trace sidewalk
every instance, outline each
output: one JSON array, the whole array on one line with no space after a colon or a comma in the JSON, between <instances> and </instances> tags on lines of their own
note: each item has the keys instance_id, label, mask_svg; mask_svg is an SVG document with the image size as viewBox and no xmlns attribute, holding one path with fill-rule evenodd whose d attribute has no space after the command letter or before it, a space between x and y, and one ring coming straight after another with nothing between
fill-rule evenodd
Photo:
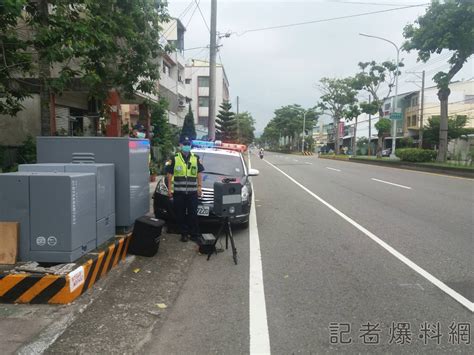
<instances>
[{"instance_id":1,"label":"sidewalk","mask_svg":"<svg viewBox=\"0 0 474 355\"><path fill-rule=\"evenodd\" d=\"M46 305L24 304L0 304L0 344L1 354L12 354L16 352L27 354L34 354L43 352L69 327L76 322L81 315L107 292L120 293L121 278L129 278L132 265L136 265L135 256L128 256L125 262L121 263L104 278L100 280L93 288L69 305ZM156 188L157 182L150 182L150 196ZM108 313L113 306L109 303L104 310ZM150 198L151 212L153 200ZM86 342L83 338L77 340ZM167 239L165 234L163 240Z\"/></svg>"}]
</instances>

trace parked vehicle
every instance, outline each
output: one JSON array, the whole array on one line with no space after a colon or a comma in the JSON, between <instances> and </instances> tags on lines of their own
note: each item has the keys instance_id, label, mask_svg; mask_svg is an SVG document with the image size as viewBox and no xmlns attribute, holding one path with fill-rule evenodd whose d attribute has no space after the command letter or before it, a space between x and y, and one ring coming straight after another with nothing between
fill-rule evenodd
<instances>
[{"instance_id":1,"label":"parked vehicle","mask_svg":"<svg viewBox=\"0 0 474 355\"><path fill-rule=\"evenodd\" d=\"M391 150L392 152L391 148L386 149L382 150L382 157L389 157L391 154Z\"/></svg>"},{"instance_id":2,"label":"parked vehicle","mask_svg":"<svg viewBox=\"0 0 474 355\"><path fill-rule=\"evenodd\" d=\"M241 152L227 149L213 148L194 148L191 152L198 155L205 169L202 173L202 195L199 199L198 214L200 219L211 221L217 219L213 212L214 194L214 182L221 181L225 178L235 178L242 186L242 214L235 217L232 222L236 224L248 225L250 211L252 200L252 187L249 177L258 175L259 171L255 169L248 169ZM153 198L154 200L153 206L156 218L163 219L172 222L176 221L172 202L168 197L168 189L166 176L158 182Z\"/></svg>"}]
</instances>

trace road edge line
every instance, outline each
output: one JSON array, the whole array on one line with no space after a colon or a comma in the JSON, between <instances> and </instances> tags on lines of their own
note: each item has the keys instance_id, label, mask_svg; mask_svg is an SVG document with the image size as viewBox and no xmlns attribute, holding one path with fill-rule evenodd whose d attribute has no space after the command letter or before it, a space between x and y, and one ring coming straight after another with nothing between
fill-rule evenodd
<instances>
[{"instance_id":1,"label":"road edge line","mask_svg":"<svg viewBox=\"0 0 474 355\"><path fill-rule=\"evenodd\" d=\"M259 237L256 214L255 199L255 191L252 182L252 203L249 221L249 316L250 354L271 354L268 326L263 278L262 261ZM249 170L251 166L250 155L249 155Z\"/></svg>"},{"instance_id":2,"label":"road edge line","mask_svg":"<svg viewBox=\"0 0 474 355\"><path fill-rule=\"evenodd\" d=\"M281 173L294 183L342 218L351 224L399 260L444 292L450 296L462 305L472 312L474 312L474 303L469 300L454 290L406 257L374 234L333 206L301 184L276 166L264 159L265 162Z\"/></svg>"}]
</instances>

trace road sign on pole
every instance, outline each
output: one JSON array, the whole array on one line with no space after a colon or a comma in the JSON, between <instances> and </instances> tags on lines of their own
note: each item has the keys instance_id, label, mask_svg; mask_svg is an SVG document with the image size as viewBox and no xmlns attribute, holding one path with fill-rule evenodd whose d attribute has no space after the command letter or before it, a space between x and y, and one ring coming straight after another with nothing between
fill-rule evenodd
<instances>
[{"instance_id":1,"label":"road sign on pole","mask_svg":"<svg viewBox=\"0 0 474 355\"><path fill-rule=\"evenodd\" d=\"M402 118L402 113L400 112L394 112L390 113L390 119L393 120L401 120Z\"/></svg>"}]
</instances>

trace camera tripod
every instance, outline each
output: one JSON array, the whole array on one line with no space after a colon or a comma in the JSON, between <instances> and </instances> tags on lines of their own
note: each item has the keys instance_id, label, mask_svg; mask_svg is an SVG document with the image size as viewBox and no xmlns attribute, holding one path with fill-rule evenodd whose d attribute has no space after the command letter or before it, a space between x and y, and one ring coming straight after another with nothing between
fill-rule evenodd
<instances>
[{"instance_id":1,"label":"camera tripod","mask_svg":"<svg viewBox=\"0 0 474 355\"><path fill-rule=\"evenodd\" d=\"M207 258L208 261L213 253L217 253L216 246L216 245L224 231L226 238L226 245L225 249L228 249L228 243L230 238L233 257L233 259L236 266L238 264L238 260L237 249L236 249L232 231L230 219L229 217L225 217L221 218L221 223L222 223L217 234L216 239L213 245L212 251L210 251Z\"/></svg>"}]
</instances>

